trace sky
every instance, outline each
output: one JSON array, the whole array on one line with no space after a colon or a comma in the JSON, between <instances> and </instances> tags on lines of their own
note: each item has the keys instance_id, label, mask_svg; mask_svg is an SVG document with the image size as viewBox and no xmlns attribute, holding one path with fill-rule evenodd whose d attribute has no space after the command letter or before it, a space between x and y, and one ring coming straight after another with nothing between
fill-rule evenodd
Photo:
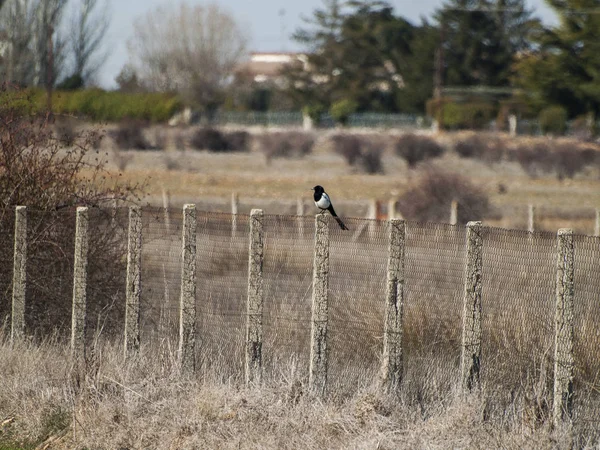
<instances>
[{"instance_id":1,"label":"sky","mask_svg":"<svg viewBox=\"0 0 600 450\"><path fill-rule=\"evenodd\" d=\"M287 1L283 0L212 0L231 13L249 34L250 40L248 45L249 51L267 52L303 50L289 37L295 30L303 25L302 17L311 17L313 11L323 5L322 0ZM108 89L116 87L115 78L128 60L127 46L126 44L132 33L134 20L161 5L168 5L176 2L165 0L110 0L109 7L110 27L105 40L105 46L108 56L98 75L99 85ZM396 13L415 23L419 23L421 17L430 18L434 11L443 5L444 0L387 0L394 8ZM556 16L543 0L527 0L526 3L534 10L534 14L548 24L556 24ZM187 0L187 4L206 4L201 0Z\"/></svg>"}]
</instances>

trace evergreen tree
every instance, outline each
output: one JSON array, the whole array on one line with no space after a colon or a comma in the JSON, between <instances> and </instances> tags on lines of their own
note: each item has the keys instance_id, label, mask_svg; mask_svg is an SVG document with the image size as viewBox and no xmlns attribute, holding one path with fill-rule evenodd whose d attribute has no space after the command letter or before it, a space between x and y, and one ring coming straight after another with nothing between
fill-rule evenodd
<instances>
[{"instance_id":1,"label":"evergreen tree","mask_svg":"<svg viewBox=\"0 0 600 450\"><path fill-rule=\"evenodd\" d=\"M308 23L309 28L298 31L294 36L296 40L306 45L310 50L305 64L289 68L286 73L289 83L289 93L298 105L319 111L327 110L334 102L347 99L357 105L358 110L382 111L423 110L424 102L431 94L431 72L433 61L434 42L431 38L431 27L427 25L422 29L395 15L392 7L385 2L377 1L370 2L352 1L345 3L343 10L338 0L325 0L325 9L317 9Z\"/></svg>"},{"instance_id":2,"label":"evergreen tree","mask_svg":"<svg viewBox=\"0 0 600 450\"><path fill-rule=\"evenodd\" d=\"M590 112L598 114L600 109L600 0L547 0L548 4L553 7L559 18L559 25L545 30L537 39L539 46L536 51L522 58L517 65L518 73L517 82L528 92L532 93L532 103L539 108L551 104L561 105L567 109L571 117Z\"/></svg>"},{"instance_id":3,"label":"evergreen tree","mask_svg":"<svg viewBox=\"0 0 600 450\"><path fill-rule=\"evenodd\" d=\"M508 86L510 82L511 66L515 56L530 47L530 34L535 30L536 20L532 18L532 12L525 8L524 0L451 0L434 14L440 28L440 36L444 57L444 84L459 86L481 85L492 86Z\"/></svg>"}]
</instances>

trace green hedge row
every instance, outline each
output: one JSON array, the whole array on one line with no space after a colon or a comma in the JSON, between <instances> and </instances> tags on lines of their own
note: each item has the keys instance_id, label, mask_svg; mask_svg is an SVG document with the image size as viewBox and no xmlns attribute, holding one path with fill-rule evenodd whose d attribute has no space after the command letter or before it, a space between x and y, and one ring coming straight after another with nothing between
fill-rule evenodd
<instances>
[{"instance_id":1,"label":"green hedge row","mask_svg":"<svg viewBox=\"0 0 600 450\"><path fill-rule=\"evenodd\" d=\"M162 93L124 93L116 91L104 91L100 89L86 89L73 91L53 91L53 113L58 114L70 114L87 118L94 121L120 121L124 119L138 119L156 122L166 121L183 107L181 100L174 94ZM25 92L12 93L17 104L30 103L33 112L45 112L47 101L45 90L32 89Z\"/></svg>"}]
</instances>

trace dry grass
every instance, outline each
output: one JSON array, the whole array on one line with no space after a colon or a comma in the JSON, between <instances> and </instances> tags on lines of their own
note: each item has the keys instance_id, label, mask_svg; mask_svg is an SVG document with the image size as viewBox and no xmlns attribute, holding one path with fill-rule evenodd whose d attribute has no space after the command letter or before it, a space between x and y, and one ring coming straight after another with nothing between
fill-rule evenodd
<instances>
[{"instance_id":1,"label":"dry grass","mask_svg":"<svg viewBox=\"0 0 600 450\"><path fill-rule=\"evenodd\" d=\"M381 156L382 174L370 175L358 172L334 151L335 130L314 132L315 142L313 152L301 158L274 158L267 164L259 146L254 144L248 154L218 154L197 151L175 152L170 146L166 151L169 163L165 165L164 152L143 151L131 152L133 159L126 161L125 180L148 182L147 200L154 205L162 205L162 190L169 192L174 206L179 206L186 202L200 202L212 197L216 209L228 211L227 200L233 191L240 192L243 212L253 207L263 207L267 213L277 212L266 204L274 200L294 205L298 197L310 201L310 187L321 183L334 196L339 215L360 217L369 199L376 198L385 204L389 198L402 196L427 167L409 168L403 159L395 155L394 144L402 134L395 132L363 132L358 134L361 138L376 142L383 151ZM600 205L600 168L589 166L572 179L558 180L555 173L542 174L532 179L516 161L489 162L486 158L461 158L455 151L446 151L444 155L430 162L431 166L468 176L472 183L483 188L488 193L493 214L486 218L486 224L511 228L524 228L526 224L526 206L531 203L547 212L539 221L541 228L553 231L562 226L573 226L578 233L591 233L593 229L593 209ZM508 150L541 144L548 145L571 145L580 148L593 148L586 144L560 139L521 137L512 139L505 135L490 135L483 133L476 136L475 141L489 142ZM429 136L448 150L453 150L457 142L473 139L473 133L448 133ZM588 216L571 221L572 217L559 216L553 210L560 212L566 210L589 211ZM253 129L248 131L256 143L268 131ZM115 153L114 168L116 172L123 164ZM110 140L104 140L105 149L112 155ZM194 131L190 130L169 130L170 134Z\"/></svg>"},{"instance_id":2,"label":"dry grass","mask_svg":"<svg viewBox=\"0 0 600 450\"><path fill-rule=\"evenodd\" d=\"M296 371L293 364L282 367L267 385L260 388L247 388L207 377L188 379L180 378L173 349L165 342L154 348L145 347L138 358L123 362L120 347L99 345L93 358L80 367L74 367L64 345L48 341L39 346L20 343L13 346L6 342L0 343L0 415L4 420L0 436L0 448L31 448L45 442L49 449L86 448L265 448L289 449L356 448L543 448L569 448L568 434L561 430L551 432L547 425L532 423L516 401L502 418L487 418L486 409L491 397L485 388L479 393L463 397L451 389L424 400L416 397L409 385L396 394L384 394L368 381L351 396L320 401L307 394L304 376ZM429 389L435 389L436 379L429 381Z\"/></svg>"}]
</instances>

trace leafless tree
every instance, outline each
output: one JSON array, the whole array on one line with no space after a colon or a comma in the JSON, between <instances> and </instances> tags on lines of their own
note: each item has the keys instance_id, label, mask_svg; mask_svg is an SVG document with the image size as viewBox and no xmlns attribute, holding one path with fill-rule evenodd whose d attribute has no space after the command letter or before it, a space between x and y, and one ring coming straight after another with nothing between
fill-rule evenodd
<instances>
[{"instance_id":1,"label":"leafless tree","mask_svg":"<svg viewBox=\"0 0 600 450\"><path fill-rule=\"evenodd\" d=\"M24 84L30 84L33 74L33 57L30 46L32 41L32 36L31 31L35 23L37 3L35 0L5 0L0 15L0 28L2 32L3 41L1 46L0 53L3 63L0 68L2 80L10 82L18 82Z\"/></svg>"},{"instance_id":2,"label":"leafless tree","mask_svg":"<svg viewBox=\"0 0 600 450\"><path fill-rule=\"evenodd\" d=\"M206 111L211 111L220 103L224 88L230 80L237 66L246 53L247 35L232 15L214 3L205 6L199 5L190 6L182 2L178 7L159 7L136 20L134 24L134 35L128 44L131 58L142 81L148 88L156 90L177 90Z\"/></svg>"},{"instance_id":3,"label":"leafless tree","mask_svg":"<svg viewBox=\"0 0 600 450\"><path fill-rule=\"evenodd\" d=\"M46 85L54 82L64 66L65 52L65 42L60 33L63 14L69 0L5 0L0 15L0 29L4 38L0 50L0 56L3 62L0 72L3 80L17 82L23 85Z\"/></svg>"},{"instance_id":4,"label":"leafless tree","mask_svg":"<svg viewBox=\"0 0 600 450\"><path fill-rule=\"evenodd\" d=\"M33 54L34 64L33 85L38 86L42 86L53 85L64 67L66 43L62 37L60 31L60 26L68 0L38 0L36 11L36 16L33 29ZM50 52L49 44L53 47Z\"/></svg>"},{"instance_id":5,"label":"leafless tree","mask_svg":"<svg viewBox=\"0 0 600 450\"><path fill-rule=\"evenodd\" d=\"M107 53L102 50L102 43L108 29L109 23L108 7L106 0L81 0L77 5L71 18L70 31L70 47L72 52L73 66L72 76L79 76L82 82L89 82L97 72L101 65L106 59Z\"/></svg>"}]
</instances>

